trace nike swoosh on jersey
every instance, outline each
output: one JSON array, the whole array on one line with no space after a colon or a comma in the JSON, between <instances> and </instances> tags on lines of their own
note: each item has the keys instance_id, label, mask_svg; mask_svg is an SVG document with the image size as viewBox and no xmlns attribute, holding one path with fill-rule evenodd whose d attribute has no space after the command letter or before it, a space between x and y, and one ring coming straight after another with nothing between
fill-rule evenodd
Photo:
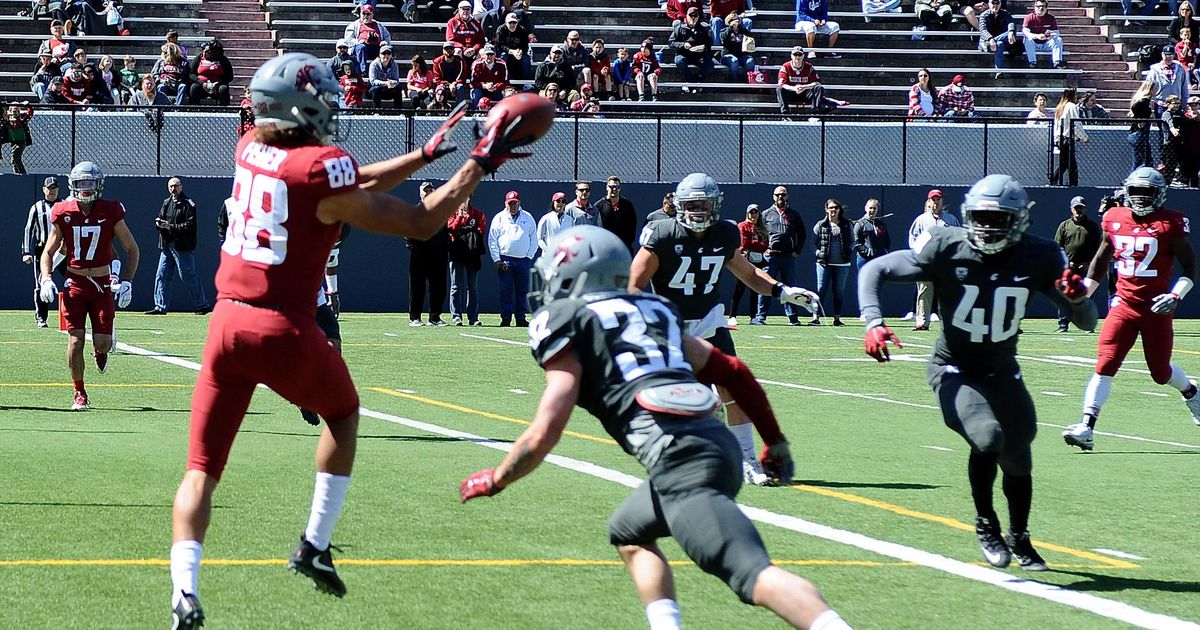
<instances>
[{"instance_id":1,"label":"nike swoosh on jersey","mask_svg":"<svg viewBox=\"0 0 1200 630\"><path fill-rule=\"evenodd\" d=\"M1014 276L1014 281L1017 282L1021 282L1030 278L1030 276Z\"/></svg>"},{"instance_id":2,"label":"nike swoosh on jersey","mask_svg":"<svg viewBox=\"0 0 1200 630\"><path fill-rule=\"evenodd\" d=\"M712 248L712 250L714 253L718 253L722 251L723 249L723 247L716 247Z\"/></svg>"}]
</instances>

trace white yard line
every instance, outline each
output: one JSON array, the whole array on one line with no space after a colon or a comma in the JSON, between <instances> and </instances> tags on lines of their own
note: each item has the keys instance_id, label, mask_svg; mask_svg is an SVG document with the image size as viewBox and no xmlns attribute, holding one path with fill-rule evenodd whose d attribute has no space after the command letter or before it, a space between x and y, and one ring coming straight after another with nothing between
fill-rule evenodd
<instances>
[{"instance_id":1,"label":"white yard line","mask_svg":"<svg viewBox=\"0 0 1200 630\"><path fill-rule=\"evenodd\" d=\"M520 346L528 346L528 343L524 342L516 341L505 339L466 333L460 333L460 335L464 337L477 339L504 344Z\"/></svg>"},{"instance_id":2,"label":"white yard line","mask_svg":"<svg viewBox=\"0 0 1200 630\"><path fill-rule=\"evenodd\" d=\"M1111 556L1124 559L1144 561L1149 559L1148 558L1120 551L1103 548L1094 548L1092 551Z\"/></svg>"},{"instance_id":3,"label":"white yard line","mask_svg":"<svg viewBox=\"0 0 1200 630\"><path fill-rule=\"evenodd\" d=\"M938 446L926 445L918 445L922 448L945 452L954 452L953 449Z\"/></svg>"},{"instance_id":4,"label":"white yard line","mask_svg":"<svg viewBox=\"0 0 1200 630\"><path fill-rule=\"evenodd\" d=\"M1044 395L1056 397L1063 397L1068 395L1062 392L1052 391L1045 391L1040 393Z\"/></svg>"},{"instance_id":5,"label":"white yard line","mask_svg":"<svg viewBox=\"0 0 1200 630\"><path fill-rule=\"evenodd\" d=\"M529 393L528 391L521 389L517 388L513 388L508 390L509 392L520 395L525 395Z\"/></svg>"}]
</instances>

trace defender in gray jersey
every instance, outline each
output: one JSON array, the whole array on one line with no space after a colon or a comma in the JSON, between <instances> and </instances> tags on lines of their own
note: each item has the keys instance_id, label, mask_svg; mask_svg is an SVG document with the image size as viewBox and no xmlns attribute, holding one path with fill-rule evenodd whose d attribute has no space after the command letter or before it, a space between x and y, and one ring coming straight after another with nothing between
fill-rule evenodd
<instances>
[{"instance_id":1,"label":"defender in gray jersey","mask_svg":"<svg viewBox=\"0 0 1200 630\"><path fill-rule=\"evenodd\" d=\"M741 400L758 411L755 422L766 444L762 464L782 479L791 479L791 453L760 387L742 362L683 332L676 307L659 296L624 292L631 257L617 236L594 226L577 226L558 234L536 263L532 300L544 302L529 326L532 354L546 372L547 385L533 421L498 468L475 473L459 485L462 501L495 494L537 467L559 439L576 403L598 418L608 433L646 468L649 477L609 519L609 535L628 568L643 601L652 630L680 627L670 567L655 540L672 535L698 566L726 582L744 602L765 606L796 627L828 630L849 628L808 581L772 565L757 531L733 500L742 484L736 473L739 457L736 441L712 413L720 403L706 383L723 383Z\"/></svg>"},{"instance_id":2,"label":"defender in gray jersey","mask_svg":"<svg viewBox=\"0 0 1200 630\"><path fill-rule=\"evenodd\" d=\"M814 312L819 301L813 292L800 288L788 287L772 278L767 272L754 266L738 252L742 239L735 223L720 220L720 208L723 196L714 178L702 173L694 173L685 178L678 184L673 200L676 210L674 218L654 221L646 225L639 239L641 246L633 260L628 287L630 291L644 291L653 282L653 292L666 298L677 306L686 322L685 330L690 334L707 340L726 354L735 355L733 340L728 330L719 285L722 268L727 268L740 280L760 294L772 296ZM751 426L745 414L736 405L727 392L721 391L721 398L727 405L727 420L743 451L743 474L747 482L762 486L771 482L757 464Z\"/></svg>"},{"instance_id":3,"label":"defender in gray jersey","mask_svg":"<svg viewBox=\"0 0 1200 630\"><path fill-rule=\"evenodd\" d=\"M1029 223L1030 200L1022 186L1008 175L989 175L975 184L967 194L962 209L964 227L930 228L912 250L897 251L868 262L859 273L859 302L867 325L866 352L881 362L889 359L886 343L901 344L883 322L878 301L882 282L931 282L935 286L944 324L926 372L947 424L970 444L968 475L977 514L976 531L985 560L996 567L1006 567L1015 555L1024 570L1045 571L1047 565L1030 543L1028 523L1032 497L1031 445L1036 433L1036 413L1015 358L1019 329L1031 292L1040 292L1069 314L1078 328L1091 331L1096 326L1096 307L1087 297L1081 276L1069 270L1062 248L1051 241L1023 234ZM1010 532L1003 539L991 499L998 466L1004 472L1002 486L1009 506Z\"/></svg>"}]
</instances>

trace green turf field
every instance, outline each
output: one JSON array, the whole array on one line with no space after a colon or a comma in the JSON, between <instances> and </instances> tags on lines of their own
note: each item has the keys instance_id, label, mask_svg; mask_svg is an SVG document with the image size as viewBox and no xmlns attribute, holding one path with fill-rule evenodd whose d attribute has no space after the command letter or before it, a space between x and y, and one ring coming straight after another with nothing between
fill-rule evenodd
<instances>
[{"instance_id":1,"label":"green turf field","mask_svg":"<svg viewBox=\"0 0 1200 630\"><path fill-rule=\"evenodd\" d=\"M740 353L763 381L797 456L797 484L787 488L745 488L739 498L757 516L780 524L758 524L773 558L816 583L845 618L857 628L1126 628L1120 617L1151 627L1188 627L1200 618L1200 558L1197 540L1200 433L1177 394L1150 381L1136 347L1115 385L1100 426L1092 455L1064 446L1057 427L1074 422L1095 351L1095 335L1052 335L1053 321L1026 321L1022 367L1043 424L1034 448L1035 496L1031 529L1053 571L1041 574L983 568L973 532L964 441L943 426L925 381L922 354L936 337L897 326L909 359L878 366L862 354L859 328L744 327L733 334ZM630 490L618 482L642 471L607 439L597 421L578 411L555 453L562 456L495 498L459 505L456 484L469 473L499 463L502 452L455 436L460 432L501 441L515 439L535 409L543 378L524 344L524 331L490 325L483 328L409 328L405 316L346 314L342 319L345 353L365 407L355 477L334 540L345 552L334 557L350 591L343 601L321 595L283 565L308 516L317 431L269 390L256 394L218 493L201 576L201 597L212 628L640 628L646 625L637 596L606 537L605 520ZM89 412L73 413L63 334L33 328L31 312L0 314L0 628L142 628L168 625L170 506L185 460L190 395L208 318L186 314L151 317L121 312L117 320L119 341L150 352L148 357L122 351L102 376L88 363ZM740 604L722 583L692 567L675 545L663 547L677 567L684 624L694 628L783 627L773 614ZM1191 375L1200 373L1200 322L1176 324L1176 359ZM576 470L580 461L599 465L601 477Z\"/></svg>"}]
</instances>

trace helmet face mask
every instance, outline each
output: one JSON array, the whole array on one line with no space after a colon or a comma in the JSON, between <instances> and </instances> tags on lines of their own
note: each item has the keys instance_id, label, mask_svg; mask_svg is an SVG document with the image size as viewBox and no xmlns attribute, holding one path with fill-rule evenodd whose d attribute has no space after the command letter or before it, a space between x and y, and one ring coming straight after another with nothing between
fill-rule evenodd
<instances>
[{"instance_id":1,"label":"helmet face mask","mask_svg":"<svg viewBox=\"0 0 1200 630\"><path fill-rule=\"evenodd\" d=\"M714 179L704 173L692 173L679 182L674 194L673 203L676 210L675 219L688 230L694 232L702 232L713 226L719 219L723 195Z\"/></svg>"},{"instance_id":2,"label":"helmet face mask","mask_svg":"<svg viewBox=\"0 0 1200 630\"><path fill-rule=\"evenodd\" d=\"M1165 203L1167 188L1165 178L1155 169L1147 167L1140 167L1129 175L1124 184L1124 195L1127 207L1137 216L1145 216L1161 208Z\"/></svg>"},{"instance_id":3,"label":"helmet face mask","mask_svg":"<svg viewBox=\"0 0 1200 630\"><path fill-rule=\"evenodd\" d=\"M697 232L706 230L716 222L716 214L713 210L714 204L712 199L707 198L691 199L676 204L676 219L688 229Z\"/></svg>"},{"instance_id":4,"label":"helmet face mask","mask_svg":"<svg viewBox=\"0 0 1200 630\"><path fill-rule=\"evenodd\" d=\"M80 203L90 204L100 199L103 191L104 176L101 170L93 163L89 161L79 163L73 168L68 178L69 189L72 196Z\"/></svg>"},{"instance_id":5,"label":"helmet face mask","mask_svg":"<svg viewBox=\"0 0 1200 630\"><path fill-rule=\"evenodd\" d=\"M1005 175L989 175L975 184L968 192L962 207L963 225L968 232L968 240L972 247L984 254L996 254L1018 243L1030 223L1029 210L1033 205L1022 186L1012 177Z\"/></svg>"},{"instance_id":6,"label":"helmet face mask","mask_svg":"<svg viewBox=\"0 0 1200 630\"><path fill-rule=\"evenodd\" d=\"M534 264L529 295L531 307L535 310L555 300L573 298L588 293L623 290L627 287L632 259L625 245L612 232L593 226L576 226L557 234Z\"/></svg>"}]
</instances>

